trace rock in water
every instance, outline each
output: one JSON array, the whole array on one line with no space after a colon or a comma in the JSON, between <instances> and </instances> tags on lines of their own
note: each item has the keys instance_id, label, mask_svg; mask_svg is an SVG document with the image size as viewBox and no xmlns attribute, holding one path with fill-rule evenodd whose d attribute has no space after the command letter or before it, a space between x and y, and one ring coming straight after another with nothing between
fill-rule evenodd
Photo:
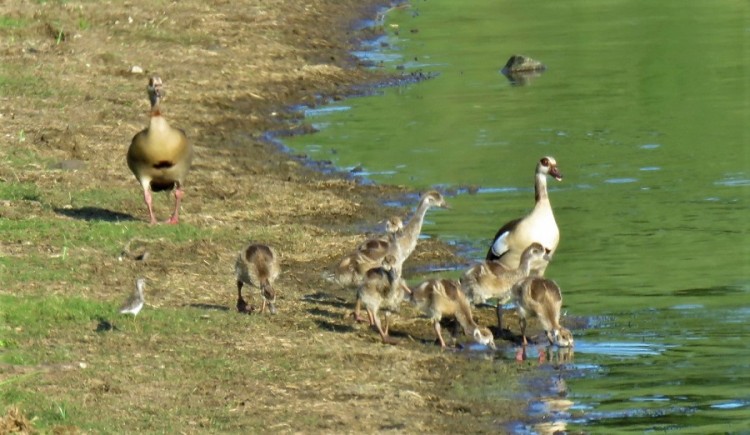
<instances>
[{"instance_id":1,"label":"rock in water","mask_svg":"<svg viewBox=\"0 0 750 435\"><path fill-rule=\"evenodd\" d=\"M507 75L508 73L529 72L540 72L546 69L545 65L538 61L522 55L514 55L509 58L502 72Z\"/></svg>"}]
</instances>

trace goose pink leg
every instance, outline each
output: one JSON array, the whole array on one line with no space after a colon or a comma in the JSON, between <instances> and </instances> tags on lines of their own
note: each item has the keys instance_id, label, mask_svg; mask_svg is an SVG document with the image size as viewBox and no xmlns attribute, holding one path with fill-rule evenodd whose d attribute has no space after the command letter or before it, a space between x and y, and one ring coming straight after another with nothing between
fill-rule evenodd
<instances>
[{"instance_id":1,"label":"goose pink leg","mask_svg":"<svg viewBox=\"0 0 750 435\"><path fill-rule=\"evenodd\" d=\"M174 192L175 200L175 208L173 213L171 217L167 221L168 224L179 224L179 216L180 202L184 195L184 191L179 187L177 187Z\"/></svg>"},{"instance_id":2,"label":"goose pink leg","mask_svg":"<svg viewBox=\"0 0 750 435\"><path fill-rule=\"evenodd\" d=\"M147 206L149 212L150 218L150 224L152 225L157 223L157 222L153 209L152 200L152 196L151 192L149 188L144 188L144 200Z\"/></svg>"}]
</instances>

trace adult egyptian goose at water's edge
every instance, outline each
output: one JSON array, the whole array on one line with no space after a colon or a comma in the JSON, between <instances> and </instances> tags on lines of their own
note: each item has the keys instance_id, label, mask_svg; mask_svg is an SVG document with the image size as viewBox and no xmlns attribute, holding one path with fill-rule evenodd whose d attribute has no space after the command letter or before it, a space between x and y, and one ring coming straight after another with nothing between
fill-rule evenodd
<instances>
[{"instance_id":1,"label":"adult egyptian goose at water's edge","mask_svg":"<svg viewBox=\"0 0 750 435\"><path fill-rule=\"evenodd\" d=\"M551 258L559 243L559 230L554 217L547 190L547 174L560 181L563 175L559 172L555 158L547 156L540 159L536 166L535 175L535 205L533 210L524 217L508 222L501 227L496 234L486 256L486 260L497 261L508 268L513 269L518 268L521 256L524 250L533 243L540 243L548 252ZM539 275L543 275L546 265L534 271Z\"/></svg>"},{"instance_id":2,"label":"adult egyptian goose at water's edge","mask_svg":"<svg viewBox=\"0 0 750 435\"><path fill-rule=\"evenodd\" d=\"M152 225L157 222L153 209L152 192L167 191L174 189L175 207L168 223L175 224L179 222L179 211L181 199L184 195L183 182L185 176L190 168L193 157L193 147L182 130L171 127L161 113L160 102L164 95L162 81L157 75L150 79L147 87L151 108L149 126L138 133L132 139L127 155L127 164L143 188L144 196Z\"/></svg>"}]
</instances>

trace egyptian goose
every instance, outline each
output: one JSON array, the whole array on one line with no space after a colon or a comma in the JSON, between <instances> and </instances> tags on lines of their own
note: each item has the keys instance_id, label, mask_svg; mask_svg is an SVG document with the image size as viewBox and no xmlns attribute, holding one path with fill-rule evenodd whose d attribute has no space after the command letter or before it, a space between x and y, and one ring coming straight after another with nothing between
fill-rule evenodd
<instances>
[{"instance_id":1,"label":"egyptian goose","mask_svg":"<svg viewBox=\"0 0 750 435\"><path fill-rule=\"evenodd\" d=\"M272 314L276 313L275 304L276 295L273 284L280 272L279 257L273 248L264 244L251 243L240 252L235 263L235 269L238 295L237 308L239 312L243 312L248 311L246 303L242 297L242 291L243 284L247 284L260 290L262 302L260 312L263 313L267 304L269 305L269 309ZM251 306L249 310L251 313L255 308Z\"/></svg>"},{"instance_id":2,"label":"egyptian goose","mask_svg":"<svg viewBox=\"0 0 750 435\"><path fill-rule=\"evenodd\" d=\"M365 274L369 269L379 267L383 258L388 252L389 248L395 240L396 235L399 234L403 227L403 223L399 217L392 217L386 223L385 228L386 234L365 241L358 245L356 249L341 259L330 276L325 273L324 274L328 280L333 281L345 287L355 286L360 284Z\"/></svg>"},{"instance_id":3,"label":"egyptian goose","mask_svg":"<svg viewBox=\"0 0 750 435\"><path fill-rule=\"evenodd\" d=\"M488 346L495 350L494 338L491 332L486 328L479 327L473 319L470 304L462 290L458 281L447 279L432 279L423 282L416 287L411 289L410 302L431 320L441 347L445 349L446 345L441 333L440 319L445 316L454 316L467 335L473 338L475 342Z\"/></svg>"},{"instance_id":4,"label":"egyptian goose","mask_svg":"<svg viewBox=\"0 0 750 435\"><path fill-rule=\"evenodd\" d=\"M355 251L344 257L335 267L333 280L344 286L351 286L359 284L363 278L366 271L379 266L384 256L389 253L395 256L399 268L415 249L424 220L426 212L432 207L447 207L445 200L438 191L429 191L421 197L416 212L405 226L393 220L385 226L390 233L385 237L371 239L359 245Z\"/></svg>"},{"instance_id":5,"label":"egyptian goose","mask_svg":"<svg viewBox=\"0 0 750 435\"><path fill-rule=\"evenodd\" d=\"M535 207L530 213L523 217L506 223L498 230L486 255L487 260L499 261L505 267L512 269L518 268L522 252L532 243L540 243L549 252L550 258L558 246L559 238L559 230L554 217L547 190L547 174L559 181L563 178L558 169L555 159L551 157L542 157L536 166L535 175ZM546 268L546 264L534 272L542 277Z\"/></svg>"},{"instance_id":6,"label":"egyptian goose","mask_svg":"<svg viewBox=\"0 0 750 435\"><path fill-rule=\"evenodd\" d=\"M469 300L475 305L484 304L488 299L497 298L498 320L500 316L499 312L511 297L511 290L514 284L528 276L533 269L543 268L550 259L542 245L538 243L532 243L522 253L519 268L511 269L504 266L498 261L486 260L471 267L464 273L460 280L462 288Z\"/></svg>"},{"instance_id":7,"label":"egyptian goose","mask_svg":"<svg viewBox=\"0 0 750 435\"><path fill-rule=\"evenodd\" d=\"M408 288L400 276L400 270L396 267L397 259L393 254L387 254L383 259L380 267L370 269L366 273L362 283L357 290L357 301L365 306L371 325L376 328L384 344L396 344L396 341L389 337L388 332L391 312L397 312ZM380 309L385 310L385 327L382 326L379 316Z\"/></svg>"},{"instance_id":8,"label":"egyptian goose","mask_svg":"<svg viewBox=\"0 0 750 435\"><path fill-rule=\"evenodd\" d=\"M136 288L120 307L119 312L121 314L131 314L135 317L140 312L144 305L145 301L144 294L145 282L145 278L138 278L136 281Z\"/></svg>"},{"instance_id":9,"label":"egyptian goose","mask_svg":"<svg viewBox=\"0 0 750 435\"><path fill-rule=\"evenodd\" d=\"M571 332L560 325L559 321L562 304L562 296L560 288L554 281L539 277L528 277L514 285L512 292L512 300L516 303L521 325L521 332L523 339L523 344L527 345L526 330L528 317L538 316L545 333L550 343L562 347L572 347L574 342Z\"/></svg>"},{"instance_id":10,"label":"egyptian goose","mask_svg":"<svg viewBox=\"0 0 750 435\"><path fill-rule=\"evenodd\" d=\"M132 140L127 155L127 164L143 188L144 198L149 212L151 225L157 222L153 209L152 192L167 191L174 189L175 207L172 215L167 222L175 225L179 220L180 201L184 195L183 186L183 181L191 165L193 157L193 147L182 130L171 127L163 116L160 107L160 102L165 94L162 86L162 81L157 75L150 79L147 89L151 105L149 126L135 135Z\"/></svg>"}]
</instances>

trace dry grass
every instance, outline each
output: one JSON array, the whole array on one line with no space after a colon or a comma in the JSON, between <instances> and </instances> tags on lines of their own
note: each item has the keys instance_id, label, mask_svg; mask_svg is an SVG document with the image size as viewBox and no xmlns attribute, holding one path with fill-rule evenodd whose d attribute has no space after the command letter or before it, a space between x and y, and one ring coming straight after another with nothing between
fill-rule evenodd
<instances>
[{"instance_id":1,"label":"dry grass","mask_svg":"<svg viewBox=\"0 0 750 435\"><path fill-rule=\"evenodd\" d=\"M519 416L524 410L496 391L512 391L519 366L443 352L420 340L432 338L430 327L406 308L393 332L405 345L385 348L373 332L346 319L353 295L322 280L321 272L363 238L361 233L394 212L380 207L378 198L403 198L405 189L389 186L361 186L354 181L320 174L260 138L266 130L293 131L304 129L296 114L286 109L292 104L318 104L321 94L335 98L350 93L354 85L382 80L382 74L358 68L346 54L352 41L365 35L349 30L353 18L375 13L355 1L155 1L135 0L127 2L6 0L0 4L0 242L0 411L8 412L2 422L31 430L27 419L44 431L129 432L155 431L176 432L338 432L387 430L437 432L502 430L501 422ZM123 159L131 137L146 125L146 75L128 72L134 64L164 77L167 89L165 116L194 140L197 156L187 182L181 225L148 227L140 190ZM233 257L248 240L260 240L275 245L283 258L278 316L245 316L234 313ZM148 305L135 321L117 316L115 309L139 276L146 276ZM425 263L459 262L451 251L436 241L421 242L411 262ZM156 197L156 214L165 217L172 200ZM491 323L492 313L481 312L481 322Z\"/></svg>"}]
</instances>

